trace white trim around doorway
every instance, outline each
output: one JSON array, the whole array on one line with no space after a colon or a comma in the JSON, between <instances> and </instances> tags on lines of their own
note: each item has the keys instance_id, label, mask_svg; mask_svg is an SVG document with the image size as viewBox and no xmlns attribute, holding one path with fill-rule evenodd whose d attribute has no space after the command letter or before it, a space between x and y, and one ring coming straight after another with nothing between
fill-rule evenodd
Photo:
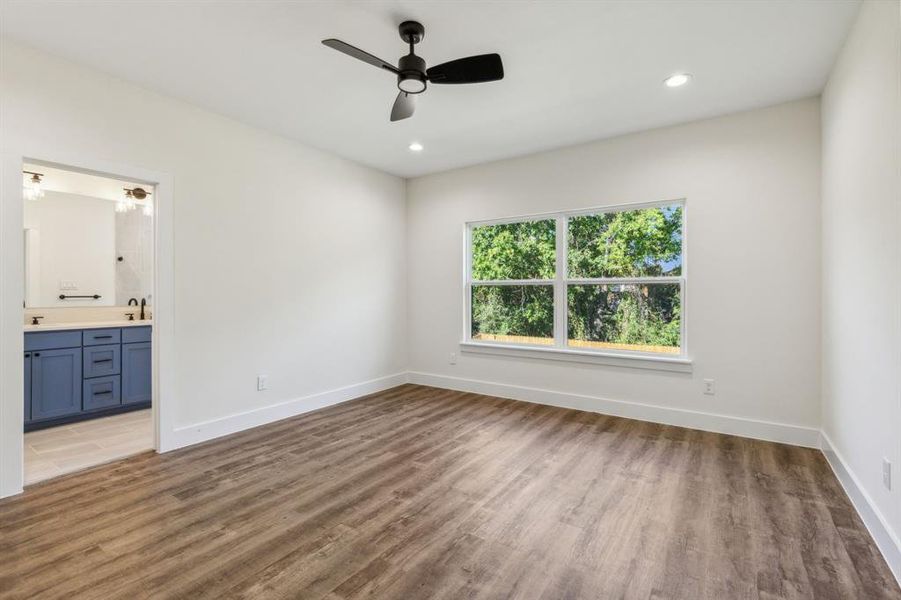
<instances>
[{"instance_id":1,"label":"white trim around doorway","mask_svg":"<svg viewBox=\"0 0 901 600\"><path fill-rule=\"evenodd\" d=\"M22 493L24 480L23 437L24 412L22 398L24 387L22 363L24 310L24 263L22 169L25 162L44 164L153 185L155 189L154 210L154 265L152 345L153 351L153 387L152 410L154 426L154 447L158 453L175 448L174 324L173 179L169 174L82 155L67 156L38 147L6 150L0 156L0 498Z\"/></svg>"}]
</instances>

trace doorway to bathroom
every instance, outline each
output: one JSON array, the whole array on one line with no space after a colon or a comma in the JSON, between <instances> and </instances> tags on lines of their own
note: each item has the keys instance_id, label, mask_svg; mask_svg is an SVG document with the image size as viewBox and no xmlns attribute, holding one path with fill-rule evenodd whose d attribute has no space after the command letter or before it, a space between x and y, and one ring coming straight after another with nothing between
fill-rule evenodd
<instances>
[{"instance_id":1,"label":"doorway to bathroom","mask_svg":"<svg viewBox=\"0 0 901 600\"><path fill-rule=\"evenodd\" d=\"M153 330L155 254L155 186L149 183L94 173L38 161L25 161L22 171L23 257L23 465L25 486L155 449L153 409Z\"/></svg>"}]
</instances>

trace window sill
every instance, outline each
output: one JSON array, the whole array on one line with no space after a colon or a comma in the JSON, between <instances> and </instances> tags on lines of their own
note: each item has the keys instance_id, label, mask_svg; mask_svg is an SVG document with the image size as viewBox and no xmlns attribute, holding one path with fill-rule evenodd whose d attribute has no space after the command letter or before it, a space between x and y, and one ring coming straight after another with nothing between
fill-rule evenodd
<instances>
[{"instance_id":1,"label":"window sill","mask_svg":"<svg viewBox=\"0 0 901 600\"><path fill-rule=\"evenodd\" d=\"M460 346L463 353L558 361L588 364L593 364L673 372L688 373L692 372L692 362L690 358L671 356L658 356L577 350L535 346L530 347L481 342L463 341Z\"/></svg>"}]
</instances>

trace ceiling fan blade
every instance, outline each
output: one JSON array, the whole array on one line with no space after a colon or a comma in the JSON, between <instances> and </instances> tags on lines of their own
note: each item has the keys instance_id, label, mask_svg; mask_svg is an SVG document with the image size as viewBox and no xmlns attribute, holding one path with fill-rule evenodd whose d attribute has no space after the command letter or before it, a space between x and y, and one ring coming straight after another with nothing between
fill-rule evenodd
<instances>
[{"instance_id":1,"label":"ceiling fan blade","mask_svg":"<svg viewBox=\"0 0 901 600\"><path fill-rule=\"evenodd\" d=\"M394 73L398 73L397 68L389 63L377 57L337 39L322 40L322 44L346 54L357 59L377 67L385 69Z\"/></svg>"},{"instance_id":2,"label":"ceiling fan blade","mask_svg":"<svg viewBox=\"0 0 901 600\"><path fill-rule=\"evenodd\" d=\"M504 75L503 65L500 56L495 53L458 59L434 66L426 70L429 81L436 84L462 84L486 82L503 79Z\"/></svg>"},{"instance_id":3,"label":"ceiling fan blade","mask_svg":"<svg viewBox=\"0 0 901 600\"><path fill-rule=\"evenodd\" d=\"M416 94L410 94L400 91L393 105L390 118L391 122L402 120L411 117L414 113L416 105Z\"/></svg>"}]
</instances>

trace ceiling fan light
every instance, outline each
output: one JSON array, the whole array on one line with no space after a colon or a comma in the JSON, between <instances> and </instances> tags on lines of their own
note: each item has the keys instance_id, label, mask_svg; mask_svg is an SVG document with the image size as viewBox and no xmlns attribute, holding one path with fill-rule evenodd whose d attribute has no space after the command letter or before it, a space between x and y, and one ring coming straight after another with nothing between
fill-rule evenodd
<instances>
[{"instance_id":1,"label":"ceiling fan light","mask_svg":"<svg viewBox=\"0 0 901 600\"><path fill-rule=\"evenodd\" d=\"M420 74L403 74L399 76L398 83L398 87L402 92L414 94L423 92L426 88L426 83Z\"/></svg>"}]
</instances>

